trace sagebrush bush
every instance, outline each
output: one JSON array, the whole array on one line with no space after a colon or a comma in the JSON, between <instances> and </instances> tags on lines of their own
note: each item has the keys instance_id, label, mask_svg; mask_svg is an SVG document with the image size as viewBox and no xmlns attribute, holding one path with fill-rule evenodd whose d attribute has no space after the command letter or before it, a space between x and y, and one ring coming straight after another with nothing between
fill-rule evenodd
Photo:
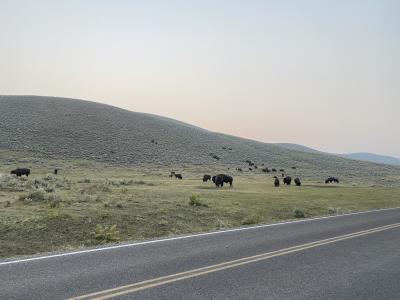
<instances>
[{"instance_id":1,"label":"sagebrush bush","mask_svg":"<svg viewBox=\"0 0 400 300\"><path fill-rule=\"evenodd\" d=\"M87 178L84 178L80 180L79 179L78 183L90 183L91 181L91 180Z\"/></svg>"},{"instance_id":2,"label":"sagebrush bush","mask_svg":"<svg viewBox=\"0 0 400 300\"><path fill-rule=\"evenodd\" d=\"M54 208L59 207L62 201L62 199L60 195L56 194L52 194L48 196L48 200L49 206L50 208Z\"/></svg>"},{"instance_id":3,"label":"sagebrush bush","mask_svg":"<svg viewBox=\"0 0 400 300\"><path fill-rule=\"evenodd\" d=\"M259 216L251 215L253 216L248 216L242 219L241 224L244 225L251 225L256 224L260 222L260 218Z\"/></svg>"},{"instance_id":4,"label":"sagebrush bush","mask_svg":"<svg viewBox=\"0 0 400 300\"><path fill-rule=\"evenodd\" d=\"M48 173L43 179L47 181L51 181L55 179L55 178L52 174Z\"/></svg>"},{"instance_id":5,"label":"sagebrush bush","mask_svg":"<svg viewBox=\"0 0 400 300\"><path fill-rule=\"evenodd\" d=\"M192 193L189 198L189 205L194 206L202 206L207 207L208 205L202 202L201 198L200 200L200 195L198 194Z\"/></svg>"},{"instance_id":6,"label":"sagebrush bush","mask_svg":"<svg viewBox=\"0 0 400 300\"><path fill-rule=\"evenodd\" d=\"M341 214L342 211L340 207L337 208L333 207L329 207L328 209L328 213L331 214Z\"/></svg>"},{"instance_id":7,"label":"sagebrush bush","mask_svg":"<svg viewBox=\"0 0 400 300\"><path fill-rule=\"evenodd\" d=\"M97 224L95 230L95 239L96 239L100 241L119 241L120 239L120 234L116 224L115 224L111 226L103 226L99 224Z\"/></svg>"},{"instance_id":8,"label":"sagebrush bush","mask_svg":"<svg viewBox=\"0 0 400 300\"><path fill-rule=\"evenodd\" d=\"M0 178L0 189L6 189L12 191L23 191L26 189L29 184L26 177L18 177L10 175L2 175Z\"/></svg>"},{"instance_id":9,"label":"sagebrush bush","mask_svg":"<svg viewBox=\"0 0 400 300\"><path fill-rule=\"evenodd\" d=\"M297 208L293 210L293 216L296 218L305 218L307 213L304 209Z\"/></svg>"},{"instance_id":10,"label":"sagebrush bush","mask_svg":"<svg viewBox=\"0 0 400 300\"><path fill-rule=\"evenodd\" d=\"M19 200L24 200L29 199L34 202L43 202L47 200L46 193L45 191L40 189L40 190L33 191L29 193L25 196L20 196Z\"/></svg>"}]
</instances>

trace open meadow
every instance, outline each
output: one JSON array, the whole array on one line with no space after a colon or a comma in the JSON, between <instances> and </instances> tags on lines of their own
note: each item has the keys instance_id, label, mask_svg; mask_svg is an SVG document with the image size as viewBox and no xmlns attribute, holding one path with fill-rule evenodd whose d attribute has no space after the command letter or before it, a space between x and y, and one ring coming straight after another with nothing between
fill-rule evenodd
<instances>
[{"instance_id":1,"label":"open meadow","mask_svg":"<svg viewBox=\"0 0 400 300\"><path fill-rule=\"evenodd\" d=\"M155 166L127 167L103 164L93 161L44 159L37 156L26 156L13 152L1 151L0 184L0 257L6 257L72 249L122 241L150 239L189 233L218 230L235 227L274 222L291 219L343 213L364 210L400 206L400 187L389 187L367 184L361 185L345 182L335 186L302 178L303 183L301 187L281 185L280 189L273 186L273 175L260 173L230 171L222 166L180 166L176 169L183 174L184 180L168 178L170 169ZM202 183L203 173L215 174L224 172L234 177L233 187L225 186L221 189L216 189L212 182ZM29 177L16 177L8 174L15 165L25 164L33 169ZM58 176L53 174L54 167L60 169Z\"/></svg>"}]
</instances>

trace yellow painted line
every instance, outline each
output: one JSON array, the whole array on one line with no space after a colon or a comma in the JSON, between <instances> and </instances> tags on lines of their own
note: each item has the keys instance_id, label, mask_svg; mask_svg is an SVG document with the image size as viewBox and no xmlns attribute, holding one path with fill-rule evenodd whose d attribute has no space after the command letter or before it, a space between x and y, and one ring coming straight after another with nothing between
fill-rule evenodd
<instances>
[{"instance_id":1,"label":"yellow painted line","mask_svg":"<svg viewBox=\"0 0 400 300\"><path fill-rule=\"evenodd\" d=\"M305 250L353 238L400 227L400 222L388 225L374 228L357 232L317 241L291 247L275 251L260 254L213 265L178 273L160 277L123 286L76 297L67 300L81 300L85 299L100 300L108 299L119 296L159 286L174 282L192 278L244 265L271 258Z\"/></svg>"}]
</instances>

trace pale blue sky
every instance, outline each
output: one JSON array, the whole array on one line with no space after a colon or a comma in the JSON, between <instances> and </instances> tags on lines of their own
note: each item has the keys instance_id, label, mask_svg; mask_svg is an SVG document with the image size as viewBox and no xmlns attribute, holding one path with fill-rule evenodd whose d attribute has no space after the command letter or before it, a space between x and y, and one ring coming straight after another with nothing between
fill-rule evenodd
<instances>
[{"instance_id":1,"label":"pale blue sky","mask_svg":"<svg viewBox=\"0 0 400 300\"><path fill-rule=\"evenodd\" d=\"M32 94L82 98L111 104L132 110L154 113L171 117L213 130L270 142L290 142L302 144L333 152L367 151L400 156L400 1L354 1L350 0L312 1L67 1L0 1L0 94Z\"/></svg>"}]
</instances>

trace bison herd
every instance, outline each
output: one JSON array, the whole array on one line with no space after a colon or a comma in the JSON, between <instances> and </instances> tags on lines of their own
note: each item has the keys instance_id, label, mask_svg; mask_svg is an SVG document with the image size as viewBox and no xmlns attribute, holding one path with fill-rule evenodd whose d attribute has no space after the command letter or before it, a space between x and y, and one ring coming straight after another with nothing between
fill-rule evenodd
<instances>
[{"instance_id":1,"label":"bison herd","mask_svg":"<svg viewBox=\"0 0 400 300\"><path fill-rule=\"evenodd\" d=\"M292 185L292 180L296 186L301 187L302 183L299 177L295 177L293 181L292 178L293 177L285 175L285 169L279 168L281 169L264 167L264 163L260 165L264 168L260 168L263 173L269 173L273 172L274 173L281 172L282 180L283 184L288 186ZM217 188L223 187L224 183L229 184L231 188L233 185L233 177L225 174L219 174L214 176L208 175L210 174L205 174L202 179L205 183L211 181L214 183ZM259 168L254 162L250 160L245 160L249 167L248 168L250 172ZM326 184L331 183L339 183L339 179L336 177L328 177L325 181ZM279 177L274 175L273 182L275 187L280 187L281 183ZM174 177L178 179L182 179L183 178L181 174L177 174L173 170L169 176L169 177L173 178ZM236 168L236 172L243 172L243 168ZM290 168L293 170L297 170L296 165Z\"/></svg>"},{"instance_id":2,"label":"bison herd","mask_svg":"<svg viewBox=\"0 0 400 300\"><path fill-rule=\"evenodd\" d=\"M217 188L219 187L223 187L224 183L229 184L231 188L233 185L233 177L225 174L220 174L213 176L207 174L203 176L203 182L211 181L215 184ZM29 176L32 171L28 168L18 168L11 171L10 173L19 177L24 175ZM290 186L292 182L292 176L286 176L282 173L283 180L283 184ZM332 183L339 183L339 179L336 177L329 177L325 180L325 184ZM183 178L182 174L171 171L169 177L182 180ZM278 177L274 175L274 187L280 187L280 181ZM274 172L278 171L274 168L271 169L267 168L263 168L262 172L267 173ZM294 180L295 186L301 186L301 180L297 176ZM255 168L257 168L253 161L248 160L247 163ZM236 168L237 172L243 172L242 168ZM57 175L59 170L60 169L54 169L54 174ZM279 169L280 172L284 172L284 169ZM296 169L296 167L292 167L292 169ZM253 168L249 168L250 170Z\"/></svg>"}]
</instances>

